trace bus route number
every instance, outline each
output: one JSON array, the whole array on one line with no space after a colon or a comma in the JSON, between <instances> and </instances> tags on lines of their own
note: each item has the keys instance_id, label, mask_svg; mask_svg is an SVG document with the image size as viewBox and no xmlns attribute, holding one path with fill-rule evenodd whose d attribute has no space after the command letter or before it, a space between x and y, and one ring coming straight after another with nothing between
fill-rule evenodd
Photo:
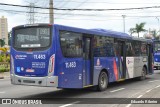
<instances>
[{"instance_id":1,"label":"bus route number","mask_svg":"<svg viewBox=\"0 0 160 107\"><path fill-rule=\"evenodd\" d=\"M41 55L34 55L34 59L45 59L47 57L43 54L44 55L39 54Z\"/></svg>"},{"instance_id":2,"label":"bus route number","mask_svg":"<svg viewBox=\"0 0 160 107\"><path fill-rule=\"evenodd\" d=\"M67 62L65 63L66 67L67 68L75 68L76 66L76 62Z\"/></svg>"}]
</instances>

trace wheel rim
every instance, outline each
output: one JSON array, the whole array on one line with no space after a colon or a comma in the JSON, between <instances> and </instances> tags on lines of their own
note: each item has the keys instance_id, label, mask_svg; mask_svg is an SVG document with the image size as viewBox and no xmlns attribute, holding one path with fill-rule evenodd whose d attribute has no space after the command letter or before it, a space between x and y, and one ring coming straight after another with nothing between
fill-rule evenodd
<instances>
[{"instance_id":1,"label":"wheel rim","mask_svg":"<svg viewBox=\"0 0 160 107\"><path fill-rule=\"evenodd\" d=\"M106 82L107 84L106 78L106 74L104 73L102 73L101 79L101 83L100 81L101 85L102 88L106 87Z\"/></svg>"}]
</instances>

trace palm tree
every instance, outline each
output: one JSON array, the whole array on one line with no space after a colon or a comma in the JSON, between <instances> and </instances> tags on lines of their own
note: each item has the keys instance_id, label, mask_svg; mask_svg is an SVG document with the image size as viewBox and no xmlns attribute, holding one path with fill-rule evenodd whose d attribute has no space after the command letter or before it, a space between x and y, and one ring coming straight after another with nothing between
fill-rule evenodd
<instances>
[{"instance_id":1,"label":"palm tree","mask_svg":"<svg viewBox=\"0 0 160 107\"><path fill-rule=\"evenodd\" d=\"M130 30L129 30L131 37L132 35L132 34L136 32L135 28L130 28Z\"/></svg>"},{"instance_id":2,"label":"palm tree","mask_svg":"<svg viewBox=\"0 0 160 107\"><path fill-rule=\"evenodd\" d=\"M130 28L129 32L132 34L133 33L137 33L138 35L139 38L139 33L142 32L144 32L148 30L144 29L144 27L146 23L144 22L143 22L139 24L136 24L135 28Z\"/></svg>"}]
</instances>

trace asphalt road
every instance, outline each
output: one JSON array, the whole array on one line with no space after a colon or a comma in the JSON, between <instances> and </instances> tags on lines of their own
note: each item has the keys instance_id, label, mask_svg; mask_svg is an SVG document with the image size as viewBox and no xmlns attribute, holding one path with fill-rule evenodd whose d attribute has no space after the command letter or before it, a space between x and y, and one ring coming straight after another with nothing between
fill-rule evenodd
<instances>
[{"instance_id":1,"label":"asphalt road","mask_svg":"<svg viewBox=\"0 0 160 107\"><path fill-rule=\"evenodd\" d=\"M89 107L135 107L159 107L160 105L160 104L95 104L93 103L98 103L102 102L100 98L120 98L119 100L121 101L121 98L156 98L160 98L160 71L156 72L155 73L155 74L148 76L146 80L142 81L138 81L135 79L127 80L122 82L116 83L111 83L106 91L100 92L95 91L90 89L72 90L67 90L59 89L51 87L41 87L29 86L13 85L11 84L9 79L6 79L0 80L0 98L56 98L73 98L75 99L65 101L65 99L60 99L56 102L62 101L63 103L64 104L45 105L45 106L52 107L80 107L84 106ZM80 103L85 103L89 102L90 100L92 104L83 104L83 105ZM99 98L97 99L81 99L83 98ZM43 107L44 105L38 105L39 107ZM24 105L24 106L28 107L32 107L31 106ZM17 105L16 105L16 107L18 106L19 107L23 105ZM32 105L32 106L36 106L37 105ZM13 107L13 105L9 105L11 106Z\"/></svg>"}]
</instances>

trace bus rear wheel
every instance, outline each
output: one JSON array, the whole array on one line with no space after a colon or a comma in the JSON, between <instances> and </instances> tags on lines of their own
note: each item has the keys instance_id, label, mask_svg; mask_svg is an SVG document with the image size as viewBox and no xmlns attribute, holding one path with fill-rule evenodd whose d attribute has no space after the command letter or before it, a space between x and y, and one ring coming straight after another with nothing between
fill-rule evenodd
<instances>
[{"instance_id":1,"label":"bus rear wheel","mask_svg":"<svg viewBox=\"0 0 160 107\"><path fill-rule=\"evenodd\" d=\"M106 73L107 72L102 71L99 76L98 83L98 87L97 85L98 91L103 91L107 89L108 83L108 77Z\"/></svg>"}]
</instances>

